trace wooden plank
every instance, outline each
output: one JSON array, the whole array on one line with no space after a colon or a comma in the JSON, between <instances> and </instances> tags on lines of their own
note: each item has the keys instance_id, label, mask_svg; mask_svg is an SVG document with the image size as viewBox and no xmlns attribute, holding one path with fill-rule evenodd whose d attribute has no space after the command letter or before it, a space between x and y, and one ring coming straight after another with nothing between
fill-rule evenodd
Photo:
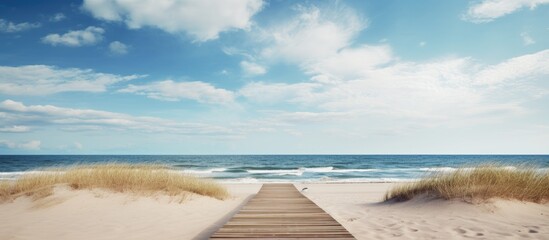
<instances>
[{"instance_id":1,"label":"wooden plank","mask_svg":"<svg viewBox=\"0 0 549 240\"><path fill-rule=\"evenodd\" d=\"M228 222L210 237L215 240L226 239L236 240L239 239L243 240L260 239L299 239L303 240L308 239L321 239L348 240L355 239L346 229L328 214L313 202L303 195L291 184L264 184L256 196L252 199Z\"/></svg>"}]
</instances>

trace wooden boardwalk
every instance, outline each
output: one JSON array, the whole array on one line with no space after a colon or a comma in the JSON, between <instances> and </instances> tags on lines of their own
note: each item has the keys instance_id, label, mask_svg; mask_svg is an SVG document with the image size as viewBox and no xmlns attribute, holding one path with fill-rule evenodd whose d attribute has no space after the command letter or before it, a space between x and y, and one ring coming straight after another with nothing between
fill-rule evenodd
<instances>
[{"instance_id":1,"label":"wooden boardwalk","mask_svg":"<svg viewBox=\"0 0 549 240\"><path fill-rule=\"evenodd\" d=\"M328 214L313 202L303 195L291 184L264 184L256 196L252 199L228 222L210 237L215 240L224 239L230 239L232 240L241 239L337 239L346 240L355 239L347 230Z\"/></svg>"}]
</instances>

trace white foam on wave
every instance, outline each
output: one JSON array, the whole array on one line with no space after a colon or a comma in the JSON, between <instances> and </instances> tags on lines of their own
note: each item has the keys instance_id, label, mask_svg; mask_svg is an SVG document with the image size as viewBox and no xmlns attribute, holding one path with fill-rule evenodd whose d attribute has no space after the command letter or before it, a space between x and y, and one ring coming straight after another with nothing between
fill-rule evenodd
<instances>
[{"instance_id":1,"label":"white foam on wave","mask_svg":"<svg viewBox=\"0 0 549 240\"><path fill-rule=\"evenodd\" d=\"M383 169L336 169L331 172L339 173L343 173L358 172L376 172L383 171Z\"/></svg>"},{"instance_id":2,"label":"white foam on wave","mask_svg":"<svg viewBox=\"0 0 549 240\"><path fill-rule=\"evenodd\" d=\"M49 173L47 174L55 173L59 173L61 172L47 171L17 171L13 172L0 172L0 179L3 180L14 180L23 175L32 174L44 174Z\"/></svg>"},{"instance_id":3,"label":"white foam on wave","mask_svg":"<svg viewBox=\"0 0 549 240\"><path fill-rule=\"evenodd\" d=\"M223 172L227 170L226 168L214 168L210 169L198 170L194 169L178 170L178 172L186 173L187 174L191 174L202 175L211 174L215 172Z\"/></svg>"},{"instance_id":4,"label":"white foam on wave","mask_svg":"<svg viewBox=\"0 0 549 240\"><path fill-rule=\"evenodd\" d=\"M228 179L218 180L219 182L224 183L259 183L260 181L258 179L250 177L246 177L244 178L240 178Z\"/></svg>"},{"instance_id":5,"label":"white foam on wave","mask_svg":"<svg viewBox=\"0 0 549 240\"><path fill-rule=\"evenodd\" d=\"M456 169L457 168L449 167L433 167L431 168L419 168L420 171L435 172L446 172L455 171Z\"/></svg>"},{"instance_id":6,"label":"white foam on wave","mask_svg":"<svg viewBox=\"0 0 549 240\"><path fill-rule=\"evenodd\" d=\"M433 172L450 172L458 170L458 169L464 171L471 171L477 168L472 167L474 168L463 168L445 167L435 167L431 168L420 168L418 169L422 171ZM513 166L504 166L502 167L497 167L499 168L512 171L517 170L517 167Z\"/></svg>"},{"instance_id":7,"label":"white foam on wave","mask_svg":"<svg viewBox=\"0 0 549 240\"><path fill-rule=\"evenodd\" d=\"M321 181L319 182L334 183L391 183L404 182L408 182L417 181L417 179L407 178L348 178L346 179L329 179Z\"/></svg>"},{"instance_id":8,"label":"white foam on wave","mask_svg":"<svg viewBox=\"0 0 549 240\"><path fill-rule=\"evenodd\" d=\"M337 179L331 178L309 179L301 179L297 180L293 179L294 180L288 179L259 179L248 177L243 178L227 179L219 180L219 182L224 183L229 183L227 184L234 183L387 183L408 182L412 182L418 179L402 178L403 179L397 178L357 178Z\"/></svg>"},{"instance_id":9,"label":"white foam on wave","mask_svg":"<svg viewBox=\"0 0 549 240\"><path fill-rule=\"evenodd\" d=\"M23 172L0 172L0 176L4 177L9 176L15 176L22 175L26 173L31 173L31 171L27 172L21 171Z\"/></svg>"},{"instance_id":10,"label":"white foam on wave","mask_svg":"<svg viewBox=\"0 0 549 240\"><path fill-rule=\"evenodd\" d=\"M304 175L302 174L306 172L315 173L338 173L361 172L367 172L382 171L382 169L335 169L331 167L316 167L310 168L288 169L283 169L261 170L247 170L248 173L255 174L263 174L280 175L278 176L287 175L292 175L299 176Z\"/></svg>"},{"instance_id":11,"label":"white foam on wave","mask_svg":"<svg viewBox=\"0 0 549 240\"><path fill-rule=\"evenodd\" d=\"M292 169L288 170L277 169L273 170L247 170L248 173L255 174L269 174L282 176L285 175L289 175L300 176L302 175L304 171L299 169L295 169L295 170Z\"/></svg>"},{"instance_id":12,"label":"white foam on wave","mask_svg":"<svg viewBox=\"0 0 549 240\"><path fill-rule=\"evenodd\" d=\"M306 168L301 168L299 169L305 172L317 172L321 173L326 172L332 172L334 171L334 167L330 167L332 166L328 167L322 167Z\"/></svg>"}]
</instances>

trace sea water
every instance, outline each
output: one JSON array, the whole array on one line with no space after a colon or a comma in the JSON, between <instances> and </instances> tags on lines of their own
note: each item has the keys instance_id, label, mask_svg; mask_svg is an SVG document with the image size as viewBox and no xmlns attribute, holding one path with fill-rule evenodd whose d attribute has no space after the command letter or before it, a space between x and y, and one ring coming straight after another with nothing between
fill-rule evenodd
<instances>
[{"instance_id":1,"label":"sea water","mask_svg":"<svg viewBox=\"0 0 549 240\"><path fill-rule=\"evenodd\" d=\"M549 155L0 155L0 179L14 179L28 171L40 171L45 168L83 164L115 162L128 163L150 163L163 164L182 174L191 174L201 177L217 179L224 182L375 182L388 182L409 181L437 171L452 171L459 167L465 167L485 163L498 163L506 167L512 168L518 165L526 164L538 167L540 171L549 171Z\"/></svg>"}]
</instances>

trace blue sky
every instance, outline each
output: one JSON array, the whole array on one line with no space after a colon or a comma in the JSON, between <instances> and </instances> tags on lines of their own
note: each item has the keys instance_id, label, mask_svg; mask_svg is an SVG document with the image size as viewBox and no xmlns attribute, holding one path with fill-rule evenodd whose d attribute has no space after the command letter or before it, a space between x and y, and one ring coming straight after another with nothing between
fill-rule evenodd
<instances>
[{"instance_id":1,"label":"blue sky","mask_svg":"<svg viewBox=\"0 0 549 240\"><path fill-rule=\"evenodd\" d=\"M95 0L73 1L23 1L9 0L0 2L0 153L59 154L340 154L371 153L548 153L549 143L549 0L400 1L272 1L250 0L227 1Z\"/></svg>"}]
</instances>

